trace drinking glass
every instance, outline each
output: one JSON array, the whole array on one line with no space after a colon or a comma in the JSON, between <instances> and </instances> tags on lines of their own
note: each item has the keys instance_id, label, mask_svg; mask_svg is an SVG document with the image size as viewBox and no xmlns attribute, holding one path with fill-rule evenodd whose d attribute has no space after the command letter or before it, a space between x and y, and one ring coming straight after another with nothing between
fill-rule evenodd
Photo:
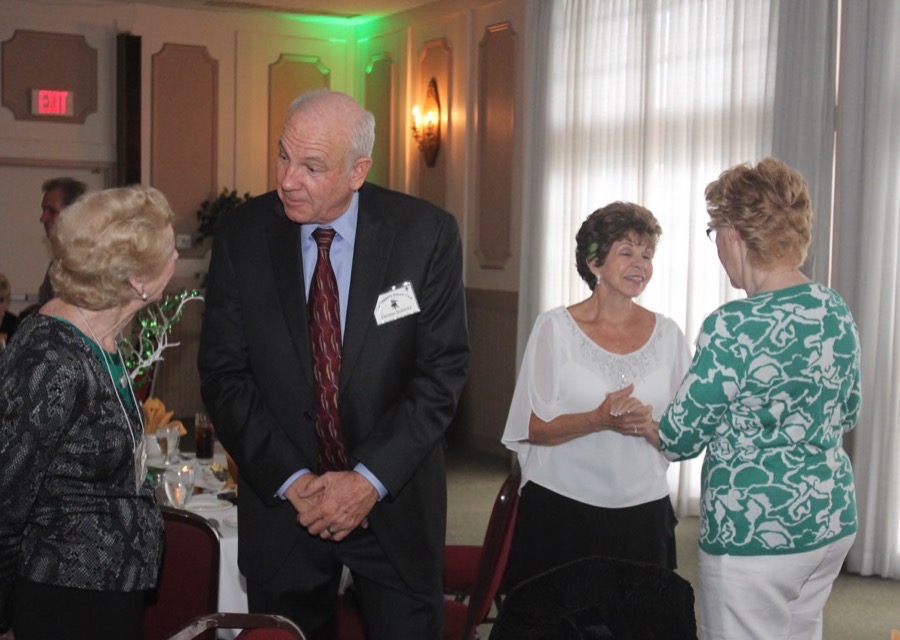
<instances>
[{"instance_id":1,"label":"drinking glass","mask_svg":"<svg viewBox=\"0 0 900 640\"><path fill-rule=\"evenodd\" d=\"M158 469L151 468L148 469L148 480L153 488L157 503L160 504L165 504L167 500L165 489L164 472Z\"/></svg>"},{"instance_id":2,"label":"drinking glass","mask_svg":"<svg viewBox=\"0 0 900 640\"><path fill-rule=\"evenodd\" d=\"M204 464L209 464L213 460L215 439L214 429L206 414L198 412L195 416L195 444L196 458Z\"/></svg>"},{"instance_id":3,"label":"drinking glass","mask_svg":"<svg viewBox=\"0 0 900 640\"><path fill-rule=\"evenodd\" d=\"M180 434L178 427L168 426L170 427L161 427L156 430L156 436L163 459L163 465L169 465L173 464L177 461L178 445Z\"/></svg>"},{"instance_id":4,"label":"drinking glass","mask_svg":"<svg viewBox=\"0 0 900 640\"><path fill-rule=\"evenodd\" d=\"M166 495L171 505L178 508L183 508L193 494L195 479L194 471L192 467L187 465L177 468L168 469L165 474L164 481Z\"/></svg>"}]
</instances>

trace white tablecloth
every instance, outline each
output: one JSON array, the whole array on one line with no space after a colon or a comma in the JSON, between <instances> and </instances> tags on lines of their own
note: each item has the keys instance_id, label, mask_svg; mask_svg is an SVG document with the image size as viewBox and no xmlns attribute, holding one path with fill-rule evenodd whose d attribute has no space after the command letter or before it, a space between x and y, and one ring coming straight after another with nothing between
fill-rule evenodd
<instances>
[{"instance_id":1,"label":"white tablecloth","mask_svg":"<svg viewBox=\"0 0 900 640\"><path fill-rule=\"evenodd\" d=\"M246 613L248 609L246 586L246 581L239 571L237 560L238 547L237 506L221 510L199 510L193 511L213 522L220 534L220 565L218 611L232 613ZM196 470L195 486L214 492L220 488L222 483L214 481L208 469L199 465L195 459L189 462ZM219 630L219 637L230 639L235 637L240 630ZM225 454L216 454L215 462L225 465ZM189 502L186 509L191 510Z\"/></svg>"},{"instance_id":2,"label":"white tablecloth","mask_svg":"<svg viewBox=\"0 0 900 640\"><path fill-rule=\"evenodd\" d=\"M237 560L238 548L237 507L233 506L227 509L211 511L206 509L193 511L210 520L214 520L220 534L220 566L218 612L243 613L248 611L246 579L239 573ZM195 459L187 461L195 468L195 486L214 493L220 489L222 483L215 481L206 467L200 466ZM340 588L341 593L352 581L349 571L344 567ZM236 636L239 630L219 630L218 638L231 640ZM217 453L213 461L225 465L225 453ZM191 511L189 502L187 509Z\"/></svg>"},{"instance_id":3,"label":"white tablecloth","mask_svg":"<svg viewBox=\"0 0 900 640\"><path fill-rule=\"evenodd\" d=\"M247 597L245 580L238 570L237 558L238 540L237 529L235 525L237 517L237 508L233 507L222 513L222 519L220 523L220 548L221 552L220 565L219 612L248 612Z\"/></svg>"}]
</instances>

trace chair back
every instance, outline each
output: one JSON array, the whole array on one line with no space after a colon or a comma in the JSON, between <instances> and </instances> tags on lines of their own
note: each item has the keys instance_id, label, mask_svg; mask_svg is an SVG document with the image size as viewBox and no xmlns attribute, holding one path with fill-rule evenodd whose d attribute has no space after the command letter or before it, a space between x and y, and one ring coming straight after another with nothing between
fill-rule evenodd
<instances>
[{"instance_id":1,"label":"chair back","mask_svg":"<svg viewBox=\"0 0 900 640\"><path fill-rule=\"evenodd\" d=\"M632 638L678 640L697 640L693 589L688 581L666 567L614 558L594 556L584 558L559 566L520 583L507 596L492 629L490 640L541 640L545 638Z\"/></svg>"},{"instance_id":2,"label":"chair back","mask_svg":"<svg viewBox=\"0 0 900 640\"><path fill-rule=\"evenodd\" d=\"M187 511L161 506L165 529L165 543L162 563L157 589L151 594L144 616L144 640L165 640L175 631L196 617L217 611L220 564L219 533L202 517ZM214 638L214 630L207 637Z\"/></svg>"},{"instance_id":3,"label":"chair back","mask_svg":"<svg viewBox=\"0 0 900 640\"><path fill-rule=\"evenodd\" d=\"M242 630L236 635L237 640L307 640L300 628L291 620L281 615L253 613L213 613L194 618L166 640L192 640L201 634L209 630L224 629L237 629Z\"/></svg>"},{"instance_id":4,"label":"chair back","mask_svg":"<svg viewBox=\"0 0 900 640\"><path fill-rule=\"evenodd\" d=\"M518 504L519 495L518 491L521 475L518 470L507 476L495 499L485 534L477 570L477 575L467 604L455 600L445 599L445 640L471 640L474 636L478 626L487 618L499 589L506 567ZM338 610L338 640L362 640L365 636L363 622L359 613L345 594L342 598Z\"/></svg>"},{"instance_id":5,"label":"chair back","mask_svg":"<svg viewBox=\"0 0 900 640\"><path fill-rule=\"evenodd\" d=\"M494 502L485 535L476 578L469 601L464 640L474 637L477 627L489 614L505 572L518 506L521 472L517 469L509 474L502 485Z\"/></svg>"}]
</instances>

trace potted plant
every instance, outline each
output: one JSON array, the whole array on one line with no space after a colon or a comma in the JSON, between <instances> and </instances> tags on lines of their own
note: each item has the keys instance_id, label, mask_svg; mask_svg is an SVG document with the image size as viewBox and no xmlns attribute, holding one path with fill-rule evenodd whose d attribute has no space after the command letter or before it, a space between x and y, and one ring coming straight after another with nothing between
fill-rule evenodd
<instances>
[{"instance_id":1,"label":"potted plant","mask_svg":"<svg viewBox=\"0 0 900 640\"><path fill-rule=\"evenodd\" d=\"M194 246L200 245L208 238L213 238L216 223L221 215L251 198L249 192L239 197L235 189L229 190L226 186L215 199L202 202L200 208L196 213L198 224L198 232L193 242ZM196 274L200 281L199 289L205 290L207 282L207 271Z\"/></svg>"},{"instance_id":2,"label":"potted plant","mask_svg":"<svg viewBox=\"0 0 900 640\"><path fill-rule=\"evenodd\" d=\"M198 221L198 233L194 240L194 246L201 244L205 239L213 236L216 222L222 214L251 198L250 194L246 193L242 196L238 196L237 191L233 189L229 191L227 187L214 199L204 201L196 213Z\"/></svg>"}]
</instances>

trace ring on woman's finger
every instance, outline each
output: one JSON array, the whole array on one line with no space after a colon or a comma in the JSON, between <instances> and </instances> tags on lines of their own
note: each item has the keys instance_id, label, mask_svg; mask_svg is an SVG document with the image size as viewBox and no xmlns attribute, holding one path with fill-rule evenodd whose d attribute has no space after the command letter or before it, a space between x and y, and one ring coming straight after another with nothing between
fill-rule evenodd
<instances>
[{"instance_id":1,"label":"ring on woman's finger","mask_svg":"<svg viewBox=\"0 0 900 640\"><path fill-rule=\"evenodd\" d=\"M633 432L636 436L638 432L638 430L637 426L634 426L633 428Z\"/></svg>"},{"instance_id":2,"label":"ring on woman's finger","mask_svg":"<svg viewBox=\"0 0 900 640\"><path fill-rule=\"evenodd\" d=\"M332 538L333 537L335 533L330 527L326 527L326 531L328 538Z\"/></svg>"}]
</instances>

